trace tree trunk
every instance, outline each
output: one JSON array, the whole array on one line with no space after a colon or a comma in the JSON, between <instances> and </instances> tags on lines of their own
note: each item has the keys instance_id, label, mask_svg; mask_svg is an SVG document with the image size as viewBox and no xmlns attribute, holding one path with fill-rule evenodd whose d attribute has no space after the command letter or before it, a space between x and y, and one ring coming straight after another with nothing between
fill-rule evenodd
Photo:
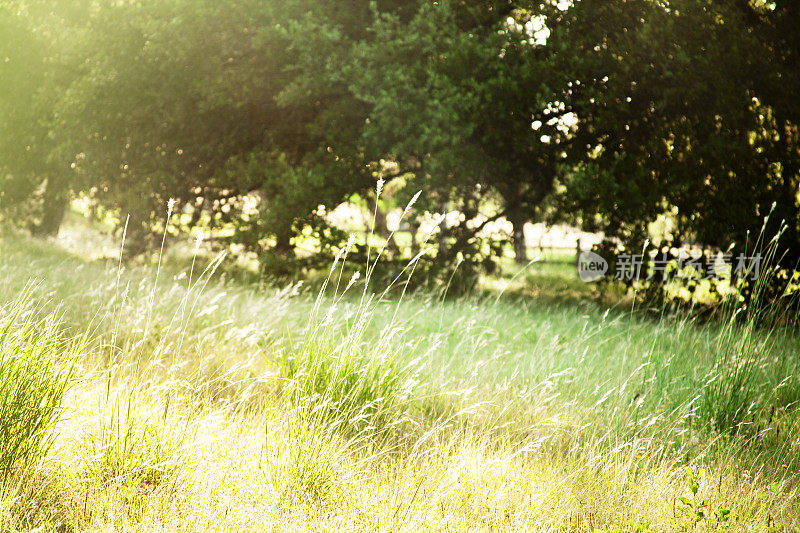
<instances>
[{"instance_id":1,"label":"tree trunk","mask_svg":"<svg viewBox=\"0 0 800 533\"><path fill-rule=\"evenodd\" d=\"M286 228L279 231L276 235L276 243L274 249L277 254L288 256L293 251L293 247L291 243L292 233L290 228Z\"/></svg>"},{"instance_id":2,"label":"tree trunk","mask_svg":"<svg viewBox=\"0 0 800 533\"><path fill-rule=\"evenodd\" d=\"M798 173L798 166L796 156L796 144L792 143L788 126L789 122L779 115L778 120L785 130L781 132L781 137L784 153L781 175L782 180L783 202L778 214L783 218L787 225L786 231L782 241L786 250L781 262L789 269L795 267L800 259L798 248L800 244L800 235L798 235L798 221L800 221L800 211L797 204L797 197L798 191L794 181Z\"/></svg>"},{"instance_id":3,"label":"tree trunk","mask_svg":"<svg viewBox=\"0 0 800 533\"><path fill-rule=\"evenodd\" d=\"M385 213L371 196L367 196L367 205L371 213L374 213L374 233L387 241L387 248L392 255L399 255L400 250L397 244L394 236L388 227L388 221Z\"/></svg>"},{"instance_id":4,"label":"tree trunk","mask_svg":"<svg viewBox=\"0 0 800 533\"><path fill-rule=\"evenodd\" d=\"M448 248L447 237L448 239L447 212L447 202L446 200L442 202L441 209L442 219L439 225L438 250L437 258L441 263L445 262L447 258Z\"/></svg>"},{"instance_id":5,"label":"tree trunk","mask_svg":"<svg viewBox=\"0 0 800 533\"><path fill-rule=\"evenodd\" d=\"M409 230L411 241L411 252L412 258L417 256L420 253L421 249L420 245L418 241L418 235L421 224L417 218L413 217L409 222Z\"/></svg>"},{"instance_id":6,"label":"tree trunk","mask_svg":"<svg viewBox=\"0 0 800 533\"><path fill-rule=\"evenodd\" d=\"M512 224L513 230L513 243L516 263L523 265L528 263L527 250L527 244L525 236L524 228L526 221L521 213L517 212L510 215L509 219Z\"/></svg>"},{"instance_id":7,"label":"tree trunk","mask_svg":"<svg viewBox=\"0 0 800 533\"><path fill-rule=\"evenodd\" d=\"M56 236L58 233L68 206L69 200L69 193L66 187L57 180L52 178L48 178L43 198L43 202L41 222L33 228L33 234L37 236Z\"/></svg>"}]
</instances>

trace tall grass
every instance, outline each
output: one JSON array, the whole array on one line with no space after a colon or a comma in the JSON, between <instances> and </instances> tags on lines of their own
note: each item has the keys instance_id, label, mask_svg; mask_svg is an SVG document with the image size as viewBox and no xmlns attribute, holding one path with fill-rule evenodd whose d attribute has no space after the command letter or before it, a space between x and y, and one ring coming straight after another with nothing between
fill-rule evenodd
<instances>
[{"instance_id":1,"label":"tall grass","mask_svg":"<svg viewBox=\"0 0 800 533\"><path fill-rule=\"evenodd\" d=\"M181 359L189 325L196 317L197 307L212 276L224 258L224 253L218 254L199 274L195 272L197 250L201 239L196 239L195 254L184 286L174 293L160 293L170 302L171 313L157 317L157 295L162 287L159 283L169 222L175 203L171 198L168 205L164 232L152 281L138 301L130 302L127 290L121 293L122 261L125 251L125 232L122 239L113 293L105 318L111 321L109 352L117 355L113 359L109 356L99 365L105 378L105 395L100 399L99 414L81 438L85 456L85 473L96 478L122 483L135 488L158 485L167 475L176 472L181 462L182 447L189 438L191 414L182 409L191 398L176 393L174 385L180 384L183 389L192 388L189 383L176 380L178 370L185 364ZM138 318L140 328L125 332L124 322L129 319L122 312L127 308Z\"/></svg>"},{"instance_id":2,"label":"tall grass","mask_svg":"<svg viewBox=\"0 0 800 533\"><path fill-rule=\"evenodd\" d=\"M418 369L384 339L373 344L364 339L354 339L345 337L338 340L334 338L308 339L295 346L286 347L276 355L275 364L280 377L279 387L284 398L321 418L327 418L355 431L371 426L378 429L399 418L401 413L409 407L417 380Z\"/></svg>"},{"instance_id":3,"label":"tall grass","mask_svg":"<svg viewBox=\"0 0 800 533\"><path fill-rule=\"evenodd\" d=\"M282 502L288 505L300 503L331 503L337 495L342 493L352 467L350 457L352 450L347 441L331 424L308 419L307 413L289 412L277 429L268 435L265 448L267 460L265 470L268 482L274 486Z\"/></svg>"},{"instance_id":4,"label":"tall grass","mask_svg":"<svg viewBox=\"0 0 800 533\"><path fill-rule=\"evenodd\" d=\"M354 243L352 235L347 244L336 257L317 297L304 333L299 342L289 342L276 351L273 361L280 380L279 387L282 397L311 415L312 424L337 426L349 436L361 434L366 430L373 436L383 435L409 419L405 416L416 401L414 388L419 381L420 361L407 356L408 346L401 348L397 338L402 330L396 320L397 310L402 302L405 288L395 304L393 318L381 326L378 335L367 335L368 330L376 328L373 321L381 300L405 274L410 279L423 252L413 258L389 286L378 297L370 292L376 266L386 248L377 249L374 256L367 248L363 279L360 271L356 272L344 287L342 281L347 257ZM332 304L324 313L320 313L320 306L326 295L326 291L334 282ZM362 284L361 294L353 304L347 301L348 293L358 282ZM417 192L403 212L405 217L419 196ZM376 197L380 197L384 181L378 180Z\"/></svg>"},{"instance_id":5,"label":"tall grass","mask_svg":"<svg viewBox=\"0 0 800 533\"><path fill-rule=\"evenodd\" d=\"M714 429L724 432L737 433L750 416L752 422L769 407L768 402L774 399L775 390L782 382L786 393L787 384L791 383L791 373L788 380L774 370L793 370L790 365L781 364L776 346L780 337L786 335L776 320L781 311L776 306L782 302L769 302L766 297L767 285L774 282L771 275L779 250L780 232L767 242L763 227L753 247L753 253L762 253L760 268L753 287L751 295L744 305L737 299L725 301L724 322L718 337L714 353L715 363L703 387L700 405L700 414ZM766 227L769 216L764 221Z\"/></svg>"},{"instance_id":6,"label":"tall grass","mask_svg":"<svg viewBox=\"0 0 800 533\"><path fill-rule=\"evenodd\" d=\"M164 387L154 387L135 379L128 379L117 385L107 382L104 394L100 397L95 412L79 437L83 460L83 475L109 482L118 483L135 488L139 486L156 486L180 467L182 448L189 439L191 418L180 408L170 404L171 396L164 393Z\"/></svg>"},{"instance_id":7,"label":"tall grass","mask_svg":"<svg viewBox=\"0 0 800 533\"><path fill-rule=\"evenodd\" d=\"M112 356L91 361L96 367L83 379L51 455L59 492L38 501L28 522L8 520L0 497L0 530L10 523L23 530L147 530L555 531L632 530L685 531L680 497L709 502L707 510L731 509L730 531L751 530L779 521L788 530L800 527L798 410L785 409L770 419L768 406L779 392L790 403L796 366L786 362L798 343L754 326L749 342L757 357L742 375L752 386L737 385L726 362L744 353L743 320L716 326L665 316L659 321L586 303L575 305L524 298L474 296L452 300L421 294L390 300L369 286L373 262L381 255L373 250L362 274L348 282L334 266L320 294L257 290L200 276L175 274L165 260L155 289L153 271L120 272L75 259L43 260L39 269L29 273L0 256L0 274L59 279L69 314L84 306L109 317L97 335ZM758 448L744 431L724 431L724 410L732 412L755 403L763 415ZM692 530L713 530L720 524L711 519L693 523ZM687 489L686 466L705 469Z\"/></svg>"},{"instance_id":8,"label":"tall grass","mask_svg":"<svg viewBox=\"0 0 800 533\"><path fill-rule=\"evenodd\" d=\"M36 308L28 301L29 293L24 291L15 302L0 309L0 482L5 486L12 478L30 472L46 454L53 441L53 430L63 411L63 400L74 374L76 360L83 348L83 339L65 339L59 329L59 322L55 316L40 317Z\"/></svg>"}]
</instances>

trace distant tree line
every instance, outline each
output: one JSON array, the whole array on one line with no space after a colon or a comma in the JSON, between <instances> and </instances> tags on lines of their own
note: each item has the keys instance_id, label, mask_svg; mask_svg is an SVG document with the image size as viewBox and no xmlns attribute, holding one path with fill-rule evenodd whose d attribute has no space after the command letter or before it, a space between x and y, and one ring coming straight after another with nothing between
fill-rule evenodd
<instances>
[{"instance_id":1,"label":"distant tree line","mask_svg":"<svg viewBox=\"0 0 800 533\"><path fill-rule=\"evenodd\" d=\"M771 208L769 234L785 222L783 263L793 268L800 257L800 178L798 163L800 111L800 3L787 0L586 0L574 1L456 0L422 1L400 0L2 0L0 11L0 213L38 234L56 233L69 199L85 196L95 214L122 226L128 216L128 246L136 254L156 244L167 200L176 199L175 232L189 227L226 228L224 245L236 244L270 264L278 257L293 257L299 235L315 237L321 254L341 247L348 236L324 223L324 213L354 198L377 207L403 206L419 189L423 191L408 222L412 231L420 224L416 214L458 211L460 220L440 230L439 262L489 268L498 249L479 236L486 223L502 218L511 222L518 260L524 260L522 225L530 221L566 221L600 232L618 249L640 249L647 238L647 224L665 214L675 223L663 246L693 242L712 249L745 242L759 232ZM381 177L394 193L376 202L374 184Z\"/></svg>"}]
</instances>

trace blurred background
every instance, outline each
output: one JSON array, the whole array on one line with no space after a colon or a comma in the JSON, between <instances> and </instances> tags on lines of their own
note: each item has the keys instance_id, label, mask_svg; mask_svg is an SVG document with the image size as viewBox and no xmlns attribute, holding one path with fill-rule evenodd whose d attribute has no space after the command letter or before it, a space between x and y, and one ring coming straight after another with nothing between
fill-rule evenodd
<instances>
[{"instance_id":1,"label":"blurred background","mask_svg":"<svg viewBox=\"0 0 800 533\"><path fill-rule=\"evenodd\" d=\"M353 233L357 238L348 260L362 265L370 247L381 249L389 271L422 253L416 278L422 283L464 293L491 276L512 273L538 256L565 263L573 279L576 251L593 249L612 262L619 253L667 254L672 259L689 249L709 265L723 252L756 254L763 243L780 233L781 251L776 257L782 291L792 282L800 253L799 172L800 5L789 1L735 0L425 1L191 0L2 0L0 11L0 218L4 227L86 243L81 228L92 227L118 242L125 231L125 261L148 261L165 236L168 249L202 235L204 252L228 251L228 262L255 276L301 279L326 268ZM698 286L712 300L719 288L691 281L683 298L694 299ZM116 245L79 252L108 258L118 252ZM647 290L660 299L668 294L661 284ZM725 281L747 295L746 280Z\"/></svg>"}]
</instances>

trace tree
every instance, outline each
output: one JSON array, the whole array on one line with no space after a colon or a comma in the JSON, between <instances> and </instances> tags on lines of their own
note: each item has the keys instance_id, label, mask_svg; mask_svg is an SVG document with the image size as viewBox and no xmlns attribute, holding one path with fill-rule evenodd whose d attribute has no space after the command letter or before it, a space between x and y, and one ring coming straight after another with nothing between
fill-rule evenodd
<instances>
[{"instance_id":1,"label":"tree","mask_svg":"<svg viewBox=\"0 0 800 533\"><path fill-rule=\"evenodd\" d=\"M651 2L581 2L569 10L570 22L558 28L557 38L580 52L576 70L580 88L571 95L580 123L570 159L574 164L565 193L569 204L583 212L585 221L599 223L598 227L633 250L640 248L646 236L646 223L673 208L678 227L675 244L688 237L707 246L724 248L733 241L743 245L749 234L757 234L773 202L787 206L785 213L797 208L796 174L787 181L775 167L775 158L789 162L775 135L783 129L773 119L774 113L760 100L752 78L761 79L763 49L756 37L744 27L743 18L732 2L705 4L674 1L667 6Z\"/></svg>"},{"instance_id":2,"label":"tree","mask_svg":"<svg viewBox=\"0 0 800 533\"><path fill-rule=\"evenodd\" d=\"M36 28L28 12L13 3L0 5L0 81L0 188L0 212L8 222L29 227L37 234L48 235L57 233L65 209L69 187L69 167L56 151L52 128L59 91L63 87L64 69L56 52L57 44L50 40L46 24Z\"/></svg>"},{"instance_id":3,"label":"tree","mask_svg":"<svg viewBox=\"0 0 800 533\"><path fill-rule=\"evenodd\" d=\"M1 23L16 38L6 40L3 90L2 205L50 205L32 210L36 229L52 231L71 192L86 196L97 214L123 224L129 215L128 251L136 254L156 244L168 199L178 202L169 232L199 226L217 231L220 245L239 244L267 263L279 255L292 263L296 244L311 235L325 252L341 246L346 236L325 224L324 214L350 198L375 202L370 193L377 178L393 181L394 202L402 206L420 189L417 213L452 213L439 232L438 268L463 261L473 269L490 267L501 246L481 233L491 220L511 220L517 260L525 261L522 226L544 212L603 231L619 245L636 248L647 238L646 223L667 212L677 222L674 245L686 238L710 247L723 247L755 230L774 201L778 215L792 222L786 238L798 250L798 105L792 97L797 85L797 40L789 30L797 8L787 2L767 4L725 0L704 4L683 0L540 2L499 0L385 1L233 0L229 2L157 0L9 2Z\"/></svg>"},{"instance_id":4,"label":"tree","mask_svg":"<svg viewBox=\"0 0 800 533\"><path fill-rule=\"evenodd\" d=\"M538 5L538 11L523 10L509 2L500 2L497 10L481 11L454 1L423 5L409 22L388 14L378 19L373 29L376 38L360 46L354 70L367 75L353 76L355 94L373 107L365 133L365 144L397 163L411 190L424 189L427 194L422 206L430 212L444 211L451 202L464 216L462 222L449 230L453 258L458 253L476 258L484 254L479 233L488 222L507 216L514 224L516 236L551 191L564 155L562 144L569 141L569 131L557 117L544 117L553 106L551 86L566 80L564 75L553 70L553 54L534 27L556 8ZM480 213L492 204L496 206L490 215ZM516 246L519 260L524 257L524 247Z\"/></svg>"},{"instance_id":5,"label":"tree","mask_svg":"<svg viewBox=\"0 0 800 533\"><path fill-rule=\"evenodd\" d=\"M88 23L92 36L82 42L88 68L72 86L62 112L63 151L76 154L74 164L97 211L113 214L120 225L129 214L129 250L135 253L153 245L166 201L175 198L179 210L190 217L189 225L235 226L237 239L259 254L268 247L285 254L291 250L291 237L313 221L318 205L332 205L375 181L365 164L373 159L366 156L356 142L365 114L336 75L353 44L352 28L368 26L353 22L371 14L367 2L352 4L329 17L320 17L326 6L316 2L290 1L265 4L251 0L239 0L222 5L211 1L184 4L166 1L96 4Z\"/></svg>"}]
</instances>

